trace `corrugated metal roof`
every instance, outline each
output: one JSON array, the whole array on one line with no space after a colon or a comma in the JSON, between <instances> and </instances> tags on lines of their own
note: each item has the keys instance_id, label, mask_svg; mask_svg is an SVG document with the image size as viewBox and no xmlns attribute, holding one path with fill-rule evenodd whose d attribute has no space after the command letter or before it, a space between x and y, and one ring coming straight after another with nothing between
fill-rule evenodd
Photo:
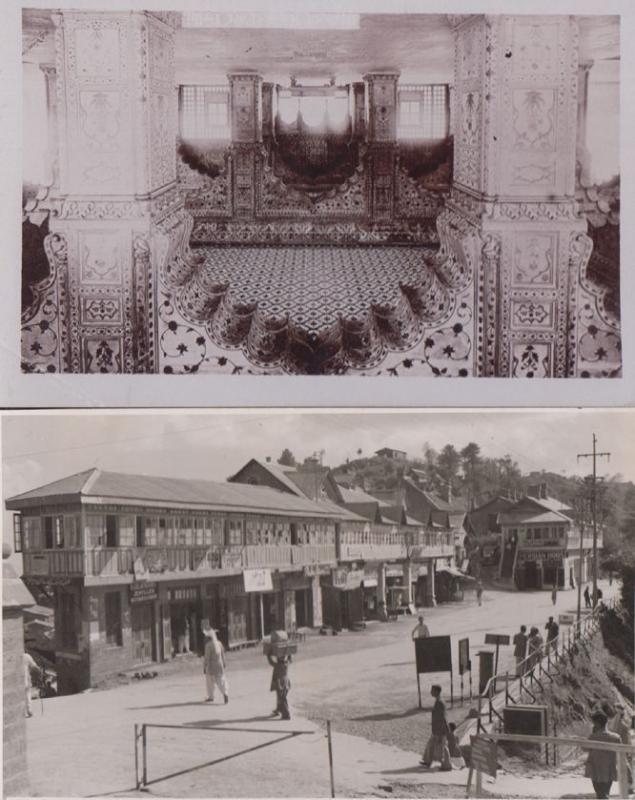
<instances>
[{"instance_id":1,"label":"corrugated metal roof","mask_svg":"<svg viewBox=\"0 0 635 800\"><path fill-rule=\"evenodd\" d=\"M296 513L308 516L337 517L336 509L322 506L308 499L267 487L236 483L227 483L90 470L7 499L7 508L18 508L22 505L32 505L31 501L70 495L85 498L123 499L158 503L175 503L187 506L218 507L249 512Z\"/></svg>"},{"instance_id":2,"label":"corrugated metal roof","mask_svg":"<svg viewBox=\"0 0 635 800\"><path fill-rule=\"evenodd\" d=\"M539 514L523 513L500 513L499 518L501 524L536 524L557 523L570 522L569 518L564 515L554 511L548 511Z\"/></svg>"}]
</instances>

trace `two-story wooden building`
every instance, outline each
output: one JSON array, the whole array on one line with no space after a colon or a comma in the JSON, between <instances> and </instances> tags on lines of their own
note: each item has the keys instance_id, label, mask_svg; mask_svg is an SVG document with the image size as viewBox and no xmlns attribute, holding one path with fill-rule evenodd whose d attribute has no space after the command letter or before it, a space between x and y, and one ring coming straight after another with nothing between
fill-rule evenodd
<instances>
[{"instance_id":1,"label":"two-story wooden building","mask_svg":"<svg viewBox=\"0 0 635 800\"><path fill-rule=\"evenodd\" d=\"M248 483L225 483L125 474L91 469L11 498L5 505L15 513L16 546L22 551L24 582L48 591L55 607L56 657L60 690L68 693L94 685L108 675L154 661L166 660L185 648L202 651L202 628L211 623L228 647L263 638L275 626L320 626L324 621L344 626L363 616L349 601L349 591L361 593L364 564L372 561L380 571L384 560L397 552L402 559L412 555L404 533L396 523L381 531L381 546L392 536L390 553L378 548L369 520L327 499L314 501L301 494ZM421 560L448 554L448 546L437 532L419 543ZM359 543L361 549L352 562L348 546Z\"/></svg>"},{"instance_id":2,"label":"two-story wooden building","mask_svg":"<svg viewBox=\"0 0 635 800\"><path fill-rule=\"evenodd\" d=\"M593 537L590 529L580 530L570 507L549 495L545 483L529 487L527 495L499 514L498 521L501 531L501 542L499 568L499 577L510 579L519 589L533 589L550 588L556 585L560 588L573 588L579 582L585 582L592 577L592 559ZM601 530L598 534L597 548L601 549L603 545Z\"/></svg>"}]
</instances>

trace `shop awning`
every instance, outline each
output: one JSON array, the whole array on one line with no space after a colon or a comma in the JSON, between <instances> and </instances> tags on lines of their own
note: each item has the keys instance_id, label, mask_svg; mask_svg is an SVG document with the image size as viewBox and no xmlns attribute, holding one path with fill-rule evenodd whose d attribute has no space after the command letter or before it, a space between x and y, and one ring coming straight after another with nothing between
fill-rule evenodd
<instances>
[{"instance_id":1,"label":"shop awning","mask_svg":"<svg viewBox=\"0 0 635 800\"><path fill-rule=\"evenodd\" d=\"M444 572L448 574L452 577L468 581L473 581L477 580L471 576L469 576L455 568L445 566L447 567L443 567L437 568L436 572L439 573Z\"/></svg>"}]
</instances>

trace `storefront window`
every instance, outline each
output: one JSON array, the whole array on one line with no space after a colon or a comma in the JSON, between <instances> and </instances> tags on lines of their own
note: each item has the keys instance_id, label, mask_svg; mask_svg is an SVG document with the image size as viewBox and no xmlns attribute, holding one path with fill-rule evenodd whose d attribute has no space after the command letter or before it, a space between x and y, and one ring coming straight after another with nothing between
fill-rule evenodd
<instances>
[{"instance_id":1,"label":"storefront window","mask_svg":"<svg viewBox=\"0 0 635 800\"><path fill-rule=\"evenodd\" d=\"M145 546L156 546L158 542L158 521L156 517L144 517L145 531Z\"/></svg>"},{"instance_id":2,"label":"storefront window","mask_svg":"<svg viewBox=\"0 0 635 800\"><path fill-rule=\"evenodd\" d=\"M86 517L86 534L87 546L94 547L104 546L105 542L105 515L99 514L88 514Z\"/></svg>"},{"instance_id":3,"label":"storefront window","mask_svg":"<svg viewBox=\"0 0 635 800\"><path fill-rule=\"evenodd\" d=\"M41 521L39 517L23 517L24 550L33 551L41 550L43 545L41 527Z\"/></svg>"},{"instance_id":4,"label":"storefront window","mask_svg":"<svg viewBox=\"0 0 635 800\"><path fill-rule=\"evenodd\" d=\"M119 526L119 541L121 547L130 547L134 546L135 540L135 518L131 516L120 517Z\"/></svg>"}]
</instances>

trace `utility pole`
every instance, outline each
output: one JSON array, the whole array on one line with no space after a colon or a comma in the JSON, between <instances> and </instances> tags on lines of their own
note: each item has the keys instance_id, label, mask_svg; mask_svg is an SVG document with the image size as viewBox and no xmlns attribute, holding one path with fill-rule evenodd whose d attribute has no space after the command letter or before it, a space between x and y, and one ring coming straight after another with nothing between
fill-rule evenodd
<instances>
[{"instance_id":1,"label":"utility pole","mask_svg":"<svg viewBox=\"0 0 635 800\"><path fill-rule=\"evenodd\" d=\"M611 453L609 452L597 452L597 438L595 433L593 433L593 448L591 453L587 453L577 454L577 459L584 458L592 458L593 472L592 470L591 493L592 527L593 527L593 591L592 596L594 609L597 604L597 579L598 575L597 552L597 458L605 457L609 462Z\"/></svg>"}]
</instances>

